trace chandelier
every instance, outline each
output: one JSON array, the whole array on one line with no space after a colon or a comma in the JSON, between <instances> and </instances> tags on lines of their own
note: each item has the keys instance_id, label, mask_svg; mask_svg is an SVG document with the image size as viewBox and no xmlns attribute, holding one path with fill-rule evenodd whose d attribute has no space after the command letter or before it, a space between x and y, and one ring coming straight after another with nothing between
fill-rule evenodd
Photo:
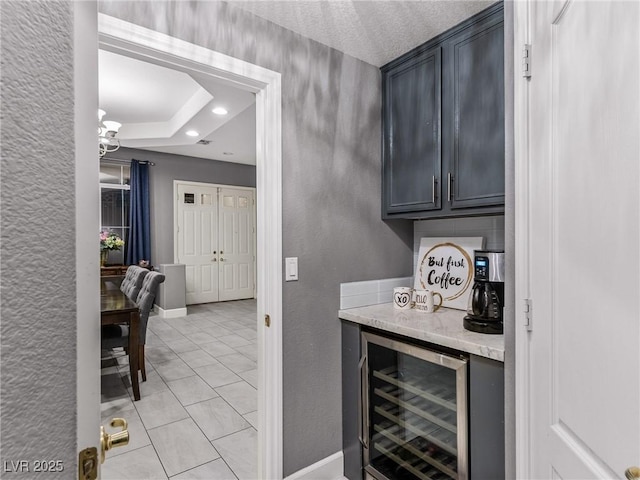
<instances>
[{"instance_id":1,"label":"chandelier","mask_svg":"<svg viewBox=\"0 0 640 480\"><path fill-rule=\"evenodd\" d=\"M117 151L120 147L120 143L116 136L121 126L121 123L114 121L103 121L102 119L106 113L103 109L99 109L98 113L99 121L99 126L98 130L99 138L99 156L102 157L107 153Z\"/></svg>"}]
</instances>

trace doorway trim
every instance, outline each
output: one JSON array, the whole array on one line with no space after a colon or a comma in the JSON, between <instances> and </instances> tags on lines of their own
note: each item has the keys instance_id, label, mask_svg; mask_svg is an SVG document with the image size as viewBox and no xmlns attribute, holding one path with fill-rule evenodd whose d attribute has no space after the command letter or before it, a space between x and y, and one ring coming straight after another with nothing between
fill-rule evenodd
<instances>
[{"instance_id":1,"label":"doorway trim","mask_svg":"<svg viewBox=\"0 0 640 480\"><path fill-rule=\"evenodd\" d=\"M283 474L282 406L282 174L281 77L279 73L149 29L103 14L98 14L99 48L145 60L154 60L209 75L242 89L256 93L256 217L257 229L256 262L258 294L257 307L258 355L258 478L281 479ZM264 319L269 315L271 327L266 327Z\"/></svg>"},{"instance_id":2,"label":"doorway trim","mask_svg":"<svg viewBox=\"0 0 640 480\"><path fill-rule=\"evenodd\" d=\"M522 45L531 43L529 29L530 1L513 2L514 16L514 104L514 132L515 216L515 297L517 306L524 305L525 299L530 299L529 276L529 208L530 204L529 171L529 79L523 77L520 70ZM529 478L531 469L530 440L531 431L530 416L531 391L529 370L530 357L529 347L530 337L527 325L528 319L524 308L515 308L515 403L515 460L516 478Z\"/></svg>"}]
</instances>

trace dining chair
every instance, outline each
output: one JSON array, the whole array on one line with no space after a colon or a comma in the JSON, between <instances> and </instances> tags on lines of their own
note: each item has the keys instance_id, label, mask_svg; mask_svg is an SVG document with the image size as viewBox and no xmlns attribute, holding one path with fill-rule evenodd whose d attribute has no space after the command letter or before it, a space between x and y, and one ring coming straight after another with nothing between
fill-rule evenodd
<instances>
[{"instance_id":1,"label":"dining chair","mask_svg":"<svg viewBox=\"0 0 640 480\"><path fill-rule=\"evenodd\" d=\"M165 275L154 271L148 271L145 275L139 292L135 300L139 310L139 342L138 357L139 369L142 374L142 381L146 381L146 373L144 352L144 348L146 341L146 334L149 315L160 284L165 281ZM107 325L102 328L102 348L106 350L118 347L127 348L128 342L129 328L125 325Z\"/></svg>"},{"instance_id":2,"label":"dining chair","mask_svg":"<svg viewBox=\"0 0 640 480\"><path fill-rule=\"evenodd\" d=\"M128 296L131 300L136 301L138 295L142 287L143 281L149 270L135 265L130 265L127 270L125 276L120 285L120 290Z\"/></svg>"}]
</instances>

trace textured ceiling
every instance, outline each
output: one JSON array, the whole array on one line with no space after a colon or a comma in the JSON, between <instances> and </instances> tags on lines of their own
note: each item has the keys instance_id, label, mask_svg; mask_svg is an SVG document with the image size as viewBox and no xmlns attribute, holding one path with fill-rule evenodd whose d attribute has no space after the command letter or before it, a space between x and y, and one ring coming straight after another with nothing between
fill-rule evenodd
<instances>
[{"instance_id":1,"label":"textured ceiling","mask_svg":"<svg viewBox=\"0 0 640 480\"><path fill-rule=\"evenodd\" d=\"M228 0L229 3L290 30L346 53L368 63L379 67L489 6L496 1L424 0L420 1L384 0L290 0L286 1L272 0L253 1L247 0Z\"/></svg>"},{"instance_id":2,"label":"textured ceiling","mask_svg":"<svg viewBox=\"0 0 640 480\"><path fill-rule=\"evenodd\" d=\"M247 92L234 92L228 87L212 84L210 79L190 76L186 73L165 68L160 61L149 63L101 51L100 60L100 106L108 112L105 119L119 121L124 124L119 135L124 146L240 163L255 164L255 140L247 141L255 138L255 105L252 98L234 98ZM420 1L366 0L261 0L226 0L230 4L373 65L381 66L489 6L493 1L424 0ZM215 97L213 101L225 103L231 113L227 119L212 119L193 111L189 116L176 114L203 88ZM136 135L142 128L161 127L176 115L182 118L181 129L165 134ZM203 132L202 136L189 141L181 130L188 127ZM208 145L194 144L201 137L212 142Z\"/></svg>"}]
</instances>

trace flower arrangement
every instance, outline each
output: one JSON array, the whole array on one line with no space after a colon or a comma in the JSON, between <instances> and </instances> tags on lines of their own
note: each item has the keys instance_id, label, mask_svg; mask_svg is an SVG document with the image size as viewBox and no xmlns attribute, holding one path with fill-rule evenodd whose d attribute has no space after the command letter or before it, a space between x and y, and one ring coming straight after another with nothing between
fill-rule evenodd
<instances>
[{"instance_id":1,"label":"flower arrangement","mask_svg":"<svg viewBox=\"0 0 640 480\"><path fill-rule=\"evenodd\" d=\"M111 232L103 231L100 234L100 249L102 253L102 251L119 250L123 246L125 242L116 234Z\"/></svg>"}]
</instances>

